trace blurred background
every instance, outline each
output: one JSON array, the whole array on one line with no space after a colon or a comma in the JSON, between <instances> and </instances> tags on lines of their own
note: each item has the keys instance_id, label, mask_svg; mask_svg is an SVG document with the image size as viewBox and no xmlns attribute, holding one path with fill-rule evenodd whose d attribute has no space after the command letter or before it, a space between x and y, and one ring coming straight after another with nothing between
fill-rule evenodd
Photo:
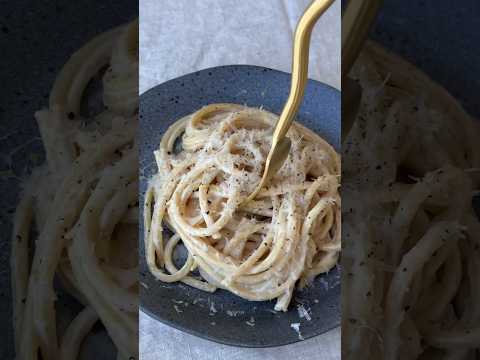
<instances>
[{"instance_id":1,"label":"blurred background","mask_svg":"<svg viewBox=\"0 0 480 360\"><path fill-rule=\"evenodd\" d=\"M383 6L370 37L404 58L422 70L434 80L446 88L453 96L459 100L469 113L476 117L480 117L480 103L478 94L480 90L480 30L480 0L464 0L460 1L440 0L432 1L424 0L410 1L406 2L401 0L385 0Z\"/></svg>"},{"instance_id":2,"label":"blurred background","mask_svg":"<svg viewBox=\"0 0 480 360\"><path fill-rule=\"evenodd\" d=\"M102 1L89 0L75 1L43 1L20 0L12 2L0 1L0 47L2 51L2 65L0 69L0 187L1 195L0 210L0 359L14 359L10 274L10 243L13 215L20 198L21 184L33 167L43 164L45 157L42 143L34 116L34 112L48 106L48 97L54 81L62 67L72 54L88 41L102 32L131 20L138 16L138 3L130 0ZM88 338L86 348L93 352L84 351L83 358L115 359L115 349L103 328L98 326L93 336ZM80 304L64 293L58 293L59 299L57 306L63 310L67 318L79 310Z\"/></svg>"}]
</instances>

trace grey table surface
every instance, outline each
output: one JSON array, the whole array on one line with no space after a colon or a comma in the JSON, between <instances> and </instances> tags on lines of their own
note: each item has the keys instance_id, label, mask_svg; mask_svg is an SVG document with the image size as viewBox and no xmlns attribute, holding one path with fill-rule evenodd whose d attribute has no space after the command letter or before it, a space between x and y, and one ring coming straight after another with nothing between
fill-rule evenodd
<instances>
[{"instance_id":1,"label":"grey table surface","mask_svg":"<svg viewBox=\"0 0 480 360\"><path fill-rule=\"evenodd\" d=\"M140 93L168 80L188 73L214 66L237 64L258 65L290 72L291 62L291 45L296 22L311 0L245 0L241 1L229 0L169 0L160 2L155 0L141 0L140 5ZM340 359L340 344L341 334L339 328L317 337L298 343L275 348L259 349L248 349L222 345L187 334L167 326L140 311L140 358L145 360L162 359L188 360L235 359L249 360L264 359L308 359L331 360ZM309 77L335 87L340 88L340 2L336 2L318 22L312 36Z\"/></svg>"}]
</instances>

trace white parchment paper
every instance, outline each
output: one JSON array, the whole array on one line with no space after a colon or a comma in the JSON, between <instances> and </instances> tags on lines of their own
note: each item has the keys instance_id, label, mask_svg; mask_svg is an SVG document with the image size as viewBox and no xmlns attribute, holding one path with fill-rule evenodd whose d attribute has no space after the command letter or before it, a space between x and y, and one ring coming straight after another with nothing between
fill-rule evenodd
<instances>
[{"instance_id":1,"label":"white parchment paper","mask_svg":"<svg viewBox=\"0 0 480 360\"><path fill-rule=\"evenodd\" d=\"M140 0L140 94L156 85L179 76L210 67L223 65L242 64L258 65L290 72L293 34L297 21L311 0ZM267 360L300 359L332 360L340 359L340 329L336 329L325 334L296 344L266 349L246 349L217 344L179 331L156 321L145 314L140 313L140 358L146 360L160 359L165 360ZM341 9L339 0L337 0L318 22L312 36L309 77L340 89Z\"/></svg>"}]
</instances>

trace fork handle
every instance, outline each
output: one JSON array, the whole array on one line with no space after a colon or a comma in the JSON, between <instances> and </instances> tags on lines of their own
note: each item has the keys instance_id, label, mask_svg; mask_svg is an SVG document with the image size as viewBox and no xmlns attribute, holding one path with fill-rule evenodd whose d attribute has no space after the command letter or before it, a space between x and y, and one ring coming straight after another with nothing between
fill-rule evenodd
<instances>
[{"instance_id":1,"label":"fork handle","mask_svg":"<svg viewBox=\"0 0 480 360\"><path fill-rule=\"evenodd\" d=\"M293 48L292 71L291 86L289 96L285 104L274 131L272 144L272 148L285 136L293 121L302 101L308 76L309 51L311 34L314 26L319 18L330 6L335 0L315 0L307 9L302 16L298 23L295 33Z\"/></svg>"},{"instance_id":2,"label":"fork handle","mask_svg":"<svg viewBox=\"0 0 480 360\"><path fill-rule=\"evenodd\" d=\"M375 19L378 12L383 3L383 0L350 0L342 17L342 45L341 49L342 53L342 81L344 80L351 68L362 48L372 24Z\"/></svg>"}]
</instances>

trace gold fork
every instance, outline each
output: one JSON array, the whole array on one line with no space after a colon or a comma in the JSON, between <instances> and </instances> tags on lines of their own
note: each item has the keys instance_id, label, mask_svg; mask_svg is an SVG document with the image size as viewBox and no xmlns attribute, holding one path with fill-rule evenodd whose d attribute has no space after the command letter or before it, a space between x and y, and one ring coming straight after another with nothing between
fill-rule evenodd
<instances>
[{"instance_id":1,"label":"gold fork","mask_svg":"<svg viewBox=\"0 0 480 360\"><path fill-rule=\"evenodd\" d=\"M266 162L264 172L261 180L254 191L250 194L246 201L253 200L258 193L266 184L271 178L280 169L287 157L291 146L291 141L286 135L302 102L303 97L308 75L309 50L311 34L314 26L319 18L330 6L335 0L315 0L307 9L299 20L295 33L293 49L292 72L291 86L289 96L277 123L273 134L272 143Z\"/></svg>"}]
</instances>

